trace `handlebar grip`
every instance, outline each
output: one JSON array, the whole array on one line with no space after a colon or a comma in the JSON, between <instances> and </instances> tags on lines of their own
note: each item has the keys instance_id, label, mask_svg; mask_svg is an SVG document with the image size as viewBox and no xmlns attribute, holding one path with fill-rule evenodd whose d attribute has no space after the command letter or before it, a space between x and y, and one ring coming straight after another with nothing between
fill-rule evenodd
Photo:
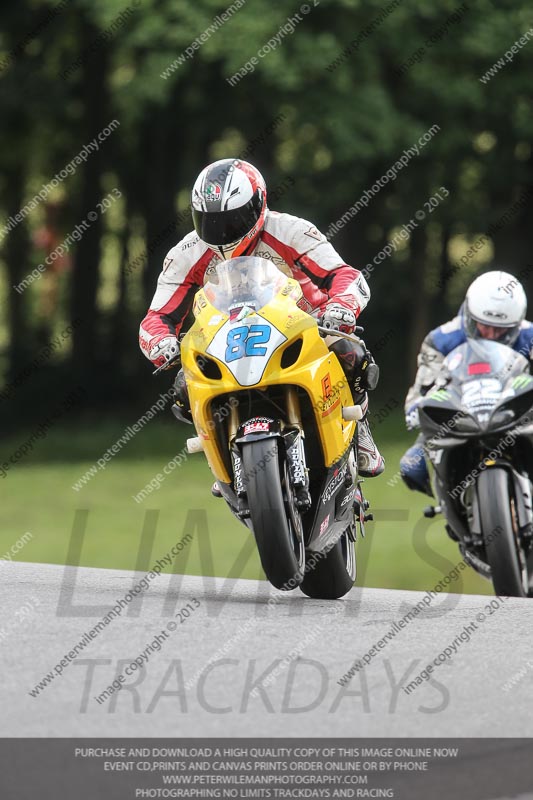
<instances>
[{"instance_id":1,"label":"handlebar grip","mask_svg":"<svg viewBox=\"0 0 533 800\"><path fill-rule=\"evenodd\" d=\"M320 324L316 327L318 327L319 333L323 336L331 336L343 338L359 343L361 341L358 337L353 334L348 334L338 330L335 328L326 328ZM363 331L364 329L360 326L356 326L355 331Z\"/></svg>"}]
</instances>

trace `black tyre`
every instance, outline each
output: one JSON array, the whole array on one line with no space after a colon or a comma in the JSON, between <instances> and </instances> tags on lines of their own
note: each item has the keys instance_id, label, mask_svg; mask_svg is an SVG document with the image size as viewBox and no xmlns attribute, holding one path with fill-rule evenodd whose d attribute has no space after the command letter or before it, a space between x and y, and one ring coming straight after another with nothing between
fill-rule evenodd
<instances>
[{"instance_id":1,"label":"black tyre","mask_svg":"<svg viewBox=\"0 0 533 800\"><path fill-rule=\"evenodd\" d=\"M306 570L300 588L309 597L317 599L336 599L342 597L352 588L356 578L356 561L354 544L346 532L345 532L325 556L321 553L307 551L307 561Z\"/></svg>"},{"instance_id":2,"label":"black tyre","mask_svg":"<svg viewBox=\"0 0 533 800\"><path fill-rule=\"evenodd\" d=\"M262 566L268 580L277 588L283 590L291 590L300 584L303 578L303 571L305 556L303 541L299 539L291 520L290 507L285 503L279 464L278 442L274 439L243 443L242 448L242 459L252 526ZM285 471L282 481L286 482Z\"/></svg>"},{"instance_id":3,"label":"black tyre","mask_svg":"<svg viewBox=\"0 0 533 800\"><path fill-rule=\"evenodd\" d=\"M510 476L506 470L497 467L488 469L480 474L477 484L482 530L488 563L491 569L493 586L496 595L523 597L528 596L528 580L527 563L518 538L518 530L514 494Z\"/></svg>"}]
</instances>

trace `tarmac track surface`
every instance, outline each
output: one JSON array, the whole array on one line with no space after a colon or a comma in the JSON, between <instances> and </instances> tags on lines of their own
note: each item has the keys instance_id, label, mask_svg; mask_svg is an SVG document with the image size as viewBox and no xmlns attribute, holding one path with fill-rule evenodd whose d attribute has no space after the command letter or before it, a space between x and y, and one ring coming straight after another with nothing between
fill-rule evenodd
<instances>
[{"instance_id":1,"label":"tarmac track surface","mask_svg":"<svg viewBox=\"0 0 533 800\"><path fill-rule=\"evenodd\" d=\"M0 636L2 737L187 736L428 737L533 737L532 692L531 601L512 599L491 602L491 597L441 594L372 656L369 664L342 686L337 681L424 597L422 593L356 587L339 601L311 601L298 591L279 593L264 582L167 575L157 577L93 638L85 636L86 647L56 672L55 668L93 626L144 576L140 573L15 562L0 565ZM429 677L408 694L402 689L473 622L477 627ZM34 696L29 695L49 672L54 678ZM115 679L120 689L97 701ZM142 669L128 666L144 652Z\"/></svg>"}]
</instances>

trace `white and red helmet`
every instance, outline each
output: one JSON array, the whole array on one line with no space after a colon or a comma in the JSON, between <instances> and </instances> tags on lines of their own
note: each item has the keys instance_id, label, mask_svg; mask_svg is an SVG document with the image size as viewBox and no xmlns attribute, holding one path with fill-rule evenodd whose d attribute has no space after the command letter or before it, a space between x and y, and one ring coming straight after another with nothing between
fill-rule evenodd
<instances>
[{"instance_id":1,"label":"white and red helmet","mask_svg":"<svg viewBox=\"0 0 533 800\"><path fill-rule=\"evenodd\" d=\"M197 178L192 191L192 216L195 229L201 240L220 253L225 260L246 254L252 250L263 227L267 207L266 198L266 184L260 172L250 163L237 159L223 159L206 166Z\"/></svg>"}]
</instances>

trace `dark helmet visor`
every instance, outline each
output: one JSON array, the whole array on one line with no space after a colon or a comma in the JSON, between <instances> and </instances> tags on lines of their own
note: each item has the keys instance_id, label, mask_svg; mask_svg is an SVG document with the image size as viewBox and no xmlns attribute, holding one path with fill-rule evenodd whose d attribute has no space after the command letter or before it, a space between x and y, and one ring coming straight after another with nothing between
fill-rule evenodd
<instances>
[{"instance_id":1,"label":"dark helmet visor","mask_svg":"<svg viewBox=\"0 0 533 800\"><path fill-rule=\"evenodd\" d=\"M241 239L252 230L260 218L262 209L261 193L257 190L247 204L234 210L206 212L193 208L192 215L194 227L201 240L212 246L223 246L231 244Z\"/></svg>"}]
</instances>

